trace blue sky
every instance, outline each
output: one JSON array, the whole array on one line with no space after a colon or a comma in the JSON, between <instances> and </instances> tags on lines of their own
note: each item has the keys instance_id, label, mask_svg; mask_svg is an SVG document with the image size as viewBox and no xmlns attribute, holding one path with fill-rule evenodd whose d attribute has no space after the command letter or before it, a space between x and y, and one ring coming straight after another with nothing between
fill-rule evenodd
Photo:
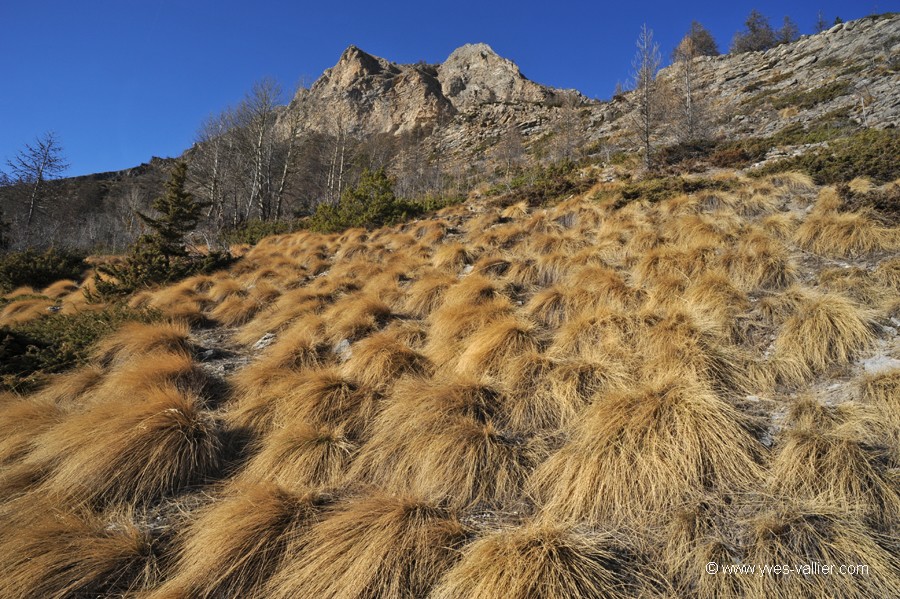
<instances>
[{"instance_id":1,"label":"blue sky","mask_svg":"<svg viewBox=\"0 0 900 599\"><path fill-rule=\"evenodd\" d=\"M288 91L301 80L312 81L335 62L349 43L396 62L442 62L454 48L468 42L486 42L502 55L515 61L526 76L543 84L578 89L590 97L609 98L617 81L626 81L637 34L644 21L654 30L665 57L696 18L714 34L724 51L752 7L762 11L777 27L788 13L805 33L811 33L819 10L831 21L836 15L848 20L876 12L900 11L900 0L698 1L521 1L515 4L465 0L445 2L298 2L210 0L81 0L4 0L0 5L0 164L43 131L56 130L74 175L125 168L145 162L152 156L176 156L190 145L201 119L239 101L255 80L268 76L278 79Z\"/></svg>"}]
</instances>

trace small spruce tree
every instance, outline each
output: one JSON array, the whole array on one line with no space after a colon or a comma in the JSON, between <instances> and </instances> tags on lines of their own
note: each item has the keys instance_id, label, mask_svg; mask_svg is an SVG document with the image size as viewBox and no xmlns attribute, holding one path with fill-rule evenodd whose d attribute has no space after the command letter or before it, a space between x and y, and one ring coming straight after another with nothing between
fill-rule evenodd
<instances>
[{"instance_id":1,"label":"small spruce tree","mask_svg":"<svg viewBox=\"0 0 900 599\"><path fill-rule=\"evenodd\" d=\"M137 211L138 218L153 231L139 237L131 247L123 263L116 265L100 266L96 282L97 292L100 298L125 294L142 287L171 282L199 272L205 272L227 264L230 258L227 254L212 252L205 254L189 251L187 237L197 226L202 216L202 210L210 204L196 201L185 188L187 176L187 163L179 160L175 165L165 185L165 193L156 199L151 206L158 216L150 216Z\"/></svg>"}]
</instances>

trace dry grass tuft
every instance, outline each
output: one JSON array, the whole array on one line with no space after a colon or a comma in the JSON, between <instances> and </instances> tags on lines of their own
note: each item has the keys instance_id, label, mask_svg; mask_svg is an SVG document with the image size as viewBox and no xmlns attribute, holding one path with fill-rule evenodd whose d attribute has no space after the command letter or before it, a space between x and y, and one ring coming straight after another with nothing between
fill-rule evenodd
<instances>
[{"instance_id":1,"label":"dry grass tuft","mask_svg":"<svg viewBox=\"0 0 900 599\"><path fill-rule=\"evenodd\" d=\"M113 597L148 588L158 579L159 569L153 538L135 524L129 513L115 513L106 518L82 511L66 514L50 506L44 506L36 520L0 538L0 553L5 557L0 563L0 596L10 599L62 599L72 597Z\"/></svg>"},{"instance_id":2,"label":"dry grass tuft","mask_svg":"<svg viewBox=\"0 0 900 599\"><path fill-rule=\"evenodd\" d=\"M748 420L733 407L702 387L670 377L653 381L633 390L618 392L597 400L586 411L571 440L536 469L533 479L534 487L548 517L564 521L617 522L645 526L694 494L706 490L733 492L745 490L759 479L761 446L749 433Z\"/></svg>"},{"instance_id":3,"label":"dry grass tuft","mask_svg":"<svg viewBox=\"0 0 900 599\"><path fill-rule=\"evenodd\" d=\"M766 564L789 564L793 567L808 564L824 564L864 566L866 571L853 574L809 574L755 575L742 577L744 596L797 598L814 597L900 597L900 572L895 553L883 546L885 539L880 539L857 520L841 511L820 503L799 502L795 504L775 507L749 521L750 538L745 563Z\"/></svg>"},{"instance_id":4,"label":"dry grass tuft","mask_svg":"<svg viewBox=\"0 0 900 599\"><path fill-rule=\"evenodd\" d=\"M348 500L328 510L324 519L313 527L299 542L300 548L272 578L266 590L266 596L272 599L293 599L297 597L340 597L348 599L372 598L401 599L426 596L440 577L456 561L458 550L468 534L453 512L431 503L413 498L375 494Z\"/></svg>"},{"instance_id":5,"label":"dry grass tuft","mask_svg":"<svg viewBox=\"0 0 900 599\"><path fill-rule=\"evenodd\" d=\"M55 402L40 398L16 398L0 402L0 466L8 465L22 458L33 447L34 439L61 421L63 417L63 412Z\"/></svg>"},{"instance_id":6,"label":"dry grass tuft","mask_svg":"<svg viewBox=\"0 0 900 599\"><path fill-rule=\"evenodd\" d=\"M391 308L376 297L366 295L354 294L336 302L324 312L323 317L326 324L326 330L327 338L334 344L346 339L353 341L385 325L391 315Z\"/></svg>"},{"instance_id":7,"label":"dry grass tuft","mask_svg":"<svg viewBox=\"0 0 900 599\"><path fill-rule=\"evenodd\" d=\"M431 373L432 366L429 360L397 339L394 333L383 332L372 335L352 345L350 358L342 365L342 370L347 376L351 376L362 385L384 392L388 391L402 375L426 375Z\"/></svg>"},{"instance_id":8,"label":"dry grass tuft","mask_svg":"<svg viewBox=\"0 0 900 599\"><path fill-rule=\"evenodd\" d=\"M40 493L72 502L105 505L145 503L206 480L218 471L222 446L217 424L203 408L202 401L195 396L183 393L171 386L157 388L140 403L129 405L121 401L100 404L68 418L35 441L34 448L25 460L24 465L36 464L48 474L40 489Z\"/></svg>"},{"instance_id":9,"label":"dry grass tuft","mask_svg":"<svg viewBox=\"0 0 900 599\"><path fill-rule=\"evenodd\" d=\"M163 352L190 355L191 351L191 346L189 338L190 330L184 322L170 322L149 324L137 323L126 323L114 333L106 337L99 342L94 353L95 360L105 366L122 363L135 358L143 359L146 354L153 352Z\"/></svg>"},{"instance_id":10,"label":"dry grass tuft","mask_svg":"<svg viewBox=\"0 0 900 599\"><path fill-rule=\"evenodd\" d=\"M818 502L839 508L846 512L857 512L882 525L897 521L900 517L900 489L894 487L887 472L889 454L877 432L878 427L871 416L847 409L838 411L819 405L813 400L806 400L797 406L792 415L793 425L782 434L771 468L770 491L776 495Z\"/></svg>"},{"instance_id":11,"label":"dry grass tuft","mask_svg":"<svg viewBox=\"0 0 900 599\"><path fill-rule=\"evenodd\" d=\"M512 317L493 321L467 339L465 351L460 355L456 368L458 372L473 376L487 375L492 376L498 375L508 362L523 354L538 351L540 343L534 327Z\"/></svg>"},{"instance_id":12,"label":"dry grass tuft","mask_svg":"<svg viewBox=\"0 0 900 599\"><path fill-rule=\"evenodd\" d=\"M890 251L896 249L898 239L896 230L881 226L867 214L854 212L828 212L824 213L812 212L797 229L794 236L794 241L803 248L823 256L842 257L863 255L878 251Z\"/></svg>"},{"instance_id":13,"label":"dry grass tuft","mask_svg":"<svg viewBox=\"0 0 900 599\"><path fill-rule=\"evenodd\" d=\"M443 578L430 597L434 599L493 599L499 597L510 599L568 599L574 597L620 599L653 594L654 578L649 568L637 564L633 552L623 540L611 534L549 525L530 525L523 528L493 532L475 541L464 549L462 558Z\"/></svg>"},{"instance_id":14,"label":"dry grass tuft","mask_svg":"<svg viewBox=\"0 0 900 599\"><path fill-rule=\"evenodd\" d=\"M301 422L291 422L266 434L259 444L259 449L246 463L237 477L241 480L256 482L267 481L274 482L286 488L300 490L307 488L327 488L338 484L344 476L358 448L356 443L346 437L341 429L333 429L322 426L314 426Z\"/></svg>"},{"instance_id":15,"label":"dry grass tuft","mask_svg":"<svg viewBox=\"0 0 900 599\"><path fill-rule=\"evenodd\" d=\"M774 342L775 367L781 381L786 384L800 384L831 366L847 364L861 352L871 346L875 339L874 322L870 315L840 295L807 292L797 303L796 310L784 323Z\"/></svg>"},{"instance_id":16,"label":"dry grass tuft","mask_svg":"<svg viewBox=\"0 0 900 599\"><path fill-rule=\"evenodd\" d=\"M181 534L182 541L172 575L154 596L166 597L174 595L199 598L234 597L261 597L260 592L269 578L283 563L291 542L304 533L317 521L321 512L331 501L330 496L312 492L293 492L272 484L232 484L225 496L202 509Z\"/></svg>"}]
</instances>

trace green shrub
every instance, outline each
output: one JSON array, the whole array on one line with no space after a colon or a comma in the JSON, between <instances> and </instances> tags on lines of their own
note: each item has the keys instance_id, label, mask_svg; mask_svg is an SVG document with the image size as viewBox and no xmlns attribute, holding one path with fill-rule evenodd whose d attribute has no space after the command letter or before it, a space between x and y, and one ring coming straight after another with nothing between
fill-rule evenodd
<instances>
[{"instance_id":1,"label":"green shrub","mask_svg":"<svg viewBox=\"0 0 900 599\"><path fill-rule=\"evenodd\" d=\"M888 182L900 177L900 132L893 130L883 130L867 129L849 136L831 141L827 147L817 149L797 157L781 160L767 165L756 172L761 175L790 170L799 170L808 172L818 184L831 184L849 181L857 177L867 177L878 183Z\"/></svg>"},{"instance_id":2,"label":"green shrub","mask_svg":"<svg viewBox=\"0 0 900 599\"><path fill-rule=\"evenodd\" d=\"M373 171L367 169L362 172L358 185L345 191L337 205L320 204L310 220L310 229L320 232L335 232L355 227L374 228L394 224L422 214L424 210L422 206L396 198L393 189L393 182L382 169Z\"/></svg>"},{"instance_id":3,"label":"green shrub","mask_svg":"<svg viewBox=\"0 0 900 599\"><path fill-rule=\"evenodd\" d=\"M531 206L544 206L569 195L581 193L588 190L594 183L593 179L581 178L576 164L570 161L565 161L548 166L541 166L535 167L514 178L506 185L496 185L487 192L491 195L500 195L513 194L517 201L524 200Z\"/></svg>"},{"instance_id":4,"label":"green shrub","mask_svg":"<svg viewBox=\"0 0 900 599\"><path fill-rule=\"evenodd\" d=\"M79 279L86 267L83 254L51 248L43 252L39 252L31 249L19 252L13 252L0 255L0 290L7 292L17 287L28 285L37 288L41 288L61 279Z\"/></svg>"},{"instance_id":5,"label":"green shrub","mask_svg":"<svg viewBox=\"0 0 900 599\"><path fill-rule=\"evenodd\" d=\"M811 108L815 105L829 101L848 93L849 89L849 83L845 81L835 81L813 90L793 92L773 99L772 104L773 108L780 109L793 106L803 109Z\"/></svg>"},{"instance_id":6,"label":"green shrub","mask_svg":"<svg viewBox=\"0 0 900 599\"><path fill-rule=\"evenodd\" d=\"M155 312L131 309L123 305L112 305L102 310L84 312L72 315L52 314L20 324L0 327L0 389L23 391L38 385L45 374L58 372L80 365L88 359L92 347L100 338L113 331L126 321L151 322L159 317Z\"/></svg>"}]
</instances>

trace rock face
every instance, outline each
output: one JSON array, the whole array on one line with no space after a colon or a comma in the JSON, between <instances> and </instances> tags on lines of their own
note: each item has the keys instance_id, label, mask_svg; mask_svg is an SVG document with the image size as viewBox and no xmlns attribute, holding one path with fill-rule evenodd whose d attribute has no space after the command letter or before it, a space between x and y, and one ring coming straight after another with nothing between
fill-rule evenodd
<instances>
[{"instance_id":1,"label":"rock face","mask_svg":"<svg viewBox=\"0 0 900 599\"><path fill-rule=\"evenodd\" d=\"M518 129L527 142L558 134L562 125L576 131L582 143L605 141L626 149L630 143L626 133L629 116L628 94L606 102L587 99L575 90L557 90L528 80L513 62L498 55L487 44L469 44L455 50L441 65L400 65L368 54L351 45L309 90L300 91L290 106L295 110L304 110L307 127L314 130L359 135L425 132L432 151L470 157L497 142L512 126ZM714 133L723 136L766 136L795 123L811 124L834 114L871 127L894 127L900 123L900 15L881 15L844 23L822 33L764 52L698 58L695 62L697 88L709 103ZM678 75L674 66L661 70L662 79L674 80Z\"/></svg>"}]
</instances>

